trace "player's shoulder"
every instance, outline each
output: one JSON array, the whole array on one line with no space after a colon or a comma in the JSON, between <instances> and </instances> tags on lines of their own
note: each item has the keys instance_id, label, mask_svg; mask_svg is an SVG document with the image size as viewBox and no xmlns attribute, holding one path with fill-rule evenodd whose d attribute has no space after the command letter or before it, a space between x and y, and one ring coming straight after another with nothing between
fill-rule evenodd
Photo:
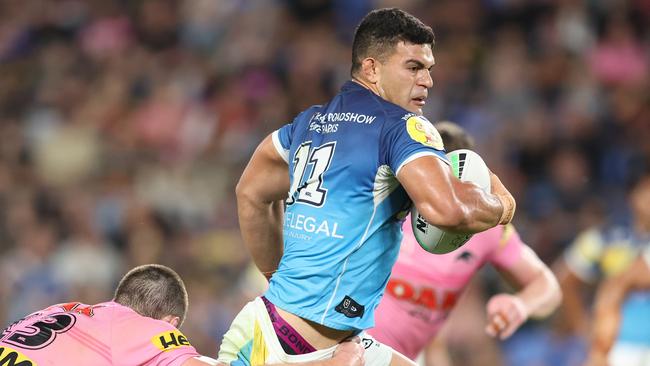
<instances>
[{"instance_id":1,"label":"player's shoulder","mask_svg":"<svg viewBox=\"0 0 650 366\"><path fill-rule=\"evenodd\" d=\"M343 98L347 106L357 110L363 110L378 117L383 117L379 120L394 121L399 121L406 115L415 115L398 105L388 101L361 85L353 81L347 81L342 87L340 92L337 97Z\"/></svg>"},{"instance_id":2,"label":"player's shoulder","mask_svg":"<svg viewBox=\"0 0 650 366\"><path fill-rule=\"evenodd\" d=\"M374 96L377 103L377 108L383 115L386 122L391 124L398 123L401 125L405 124L409 119L414 118L420 118L428 123L430 123L425 117L416 115L416 114L407 110L400 106L386 100L378 96Z\"/></svg>"},{"instance_id":3,"label":"player's shoulder","mask_svg":"<svg viewBox=\"0 0 650 366\"><path fill-rule=\"evenodd\" d=\"M309 122L318 116L319 112L323 109L324 105L313 105L309 107L300 112L294 119L294 124L302 122Z\"/></svg>"},{"instance_id":4,"label":"player's shoulder","mask_svg":"<svg viewBox=\"0 0 650 366\"><path fill-rule=\"evenodd\" d=\"M134 310L127 306L120 305L118 304L115 308L113 314L115 321L121 323L128 328L138 329L142 331L150 331L173 329L177 329L167 322L142 315L138 313Z\"/></svg>"},{"instance_id":5,"label":"player's shoulder","mask_svg":"<svg viewBox=\"0 0 650 366\"><path fill-rule=\"evenodd\" d=\"M169 323L164 321L141 315L130 308L126 306L116 307L116 310L113 314L112 322L119 331L115 333L123 334L125 338L129 338L130 340L135 342L142 339L150 340L153 345L160 349L165 349L166 342L169 343L169 340L180 341L179 345L184 345L186 338L178 329Z\"/></svg>"}]
</instances>

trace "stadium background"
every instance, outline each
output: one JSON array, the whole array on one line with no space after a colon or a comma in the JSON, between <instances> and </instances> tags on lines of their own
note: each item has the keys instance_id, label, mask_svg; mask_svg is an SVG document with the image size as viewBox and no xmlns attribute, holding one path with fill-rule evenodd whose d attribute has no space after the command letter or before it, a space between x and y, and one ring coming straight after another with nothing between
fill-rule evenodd
<instances>
[{"instance_id":1,"label":"stadium background","mask_svg":"<svg viewBox=\"0 0 650 366\"><path fill-rule=\"evenodd\" d=\"M515 221L522 235L546 263L552 264L579 230L591 225L629 220L625 199L626 186L650 166L650 0L446 0L442 1L302 0L1 0L0 11L0 323L4 325L32 311L55 302L75 300L91 303L109 299L117 279L131 266L154 261L172 266L184 277L190 293L190 314L183 330L200 352L214 356L222 335L242 303L260 291L263 285L252 268L238 232L234 186L256 143L305 107L327 100L349 76L351 35L358 20L373 7L396 6L413 12L436 32L434 83L424 114L431 120L451 119L465 126L479 142L478 150L516 196L519 206ZM464 342L455 342L456 356L464 364L485 364L484 351L512 365L547 365L578 364L581 340L567 335L560 317L528 325L504 346L501 356L482 332L481 307L473 307L453 329ZM492 287L489 271L476 301Z\"/></svg>"}]
</instances>

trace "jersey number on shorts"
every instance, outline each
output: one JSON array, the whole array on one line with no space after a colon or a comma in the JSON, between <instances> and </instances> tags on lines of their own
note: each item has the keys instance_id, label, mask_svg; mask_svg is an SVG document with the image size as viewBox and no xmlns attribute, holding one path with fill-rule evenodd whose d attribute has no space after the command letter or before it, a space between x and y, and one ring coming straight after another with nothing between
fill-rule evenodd
<instances>
[{"instance_id":1,"label":"jersey number on shorts","mask_svg":"<svg viewBox=\"0 0 650 366\"><path fill-rule=\"evenodd\" d=\"M325 202L327 193L327 189L323 187L323 176L326 170L329 168L336 145L336 142L330 142L315 148L311 149L311 141L303 143L296 151L293 161L293 168L292 183L286 204L289 205L299 202L318 207L321 207Z\"/></svg>"}]
</instances>

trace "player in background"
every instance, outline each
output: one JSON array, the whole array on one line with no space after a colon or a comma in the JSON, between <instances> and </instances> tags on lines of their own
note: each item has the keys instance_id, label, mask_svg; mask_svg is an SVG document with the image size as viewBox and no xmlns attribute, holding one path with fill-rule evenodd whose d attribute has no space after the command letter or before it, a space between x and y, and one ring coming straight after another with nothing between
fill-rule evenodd
<instances>
[{"instance_id":1,"label":"player in background","mask_svg":"<svg viewBox=\"0 0 650 366\"><path fill-rule=\"evenodd\" d=\"M412 201L429 223L454 232L472 233L510 222L515 210L515 201L496 176L492 174L492 192L486 192L472 184L462 182L454 176L447 161L440 136L428 120L420 115L433 82L430 72L434 65L432 29L408 13L393 8L371 11L361 22L355 33L352 49L351 80L345 83L337 95L325 105L312 107L299 114L295 119L263 140L256 150L241 177L236 189L240 228L244 241L258 268L270 278L269 288L263 296L246 305L233 322L221 345L218 360L235 365L255 365L264 362L326 357L339 342L374 325L374 311L382 295L398 253L403 219ZM367 364L380 365L410 361L369 339L365 354Z\"/></svg>"},{"instance_id":2,"label":"player in background","mask_svg":"<svg viewBox=\"0 0 650 366\"><path fill-rule=\"evenodd\" d=\"M177 365L188 366L217 365L216 360L200 355L178 329L185 317L188 305L188 297L183 281L172 269L161 265L150 264L134 268L121 279L112 301L91 305L76 302L54 305L29 315L5 328L0 338L0 365L30 366L43 365L91 365L95 366L110 365ZM333 358L311 366L363 366L363 347L353 342L346 342L339 347Z\"/></svg>"},{"instance_id":3,"label":"player in background","mask_svg":"<svg viewBox=\"0 0 650 366\"><path fill-rule=\"evenodd\" d=\"M650 176L646 175L634 183L629 191L628 200L632 221L630 225L620 225L584 230L573 242L556 265L555 270L564 294L564 302L561 312L563 317L574 333L588 339L592 337L590 333L592 318L588 304L592 298L588 291L601 281L607 281L626 271L641 251L650 241ZM636 294L627 299L621 315L624 320L619 330L618 341L622 344L639 344L639 339L645 339L645 345L650 338L650 327L638 320L650 312L650 299L647 294ZM626 345L620 353L615 348L611 354L610 362L614 365L629 365L625 361L617 362L617 355L628 353Z\"/></svg>"},{"instance_id":4,"label":"player in background","mask_svg":"<svg viewBox=\"0 0 650 366\"><path fill-rule=\"evenodd\" d=\"M650 366L650 175L646 175L636 184L631 197L631 204L636 217L635 224L635 231L639 239L645 243L642 252L631 265L619 273L603 280L599 285L595 300L594 311L594 317L591 328L591 346L587 362L587 366L617 366L621 365L632 366Z\"/></svg>"},{"instance_id":5,"label":"player in background","mask_svg":"<svg viewBox=\"0 0 650 366\"><path fill-rule=\"evenodd\" d=\"M429 253L420 247L414 236L409 217L403 226L404 234L398 259L392 271L386 292L375 314L376 327L368 331L375 339L388 345L410 358L415 359L421 351L425 350L425 364L433 366L438 356L433 354L440 346L439 342L434 342L436 335L447 319L457 300L474 275L486 262L495 267L502 277L517 289L516 293L502 293L494 295L485 306L488 322L485 328L487 333L502 340L507 338L530 317L545 317L556 309L562 298L558 282L551 271L521 239L512 224L498 226L476 234L462 247L450 253L439 255ZM459 126L450 122L442 122L435 125L441 136L447 151L474 148L472 138Z\"/></svg>"}]
</instances>

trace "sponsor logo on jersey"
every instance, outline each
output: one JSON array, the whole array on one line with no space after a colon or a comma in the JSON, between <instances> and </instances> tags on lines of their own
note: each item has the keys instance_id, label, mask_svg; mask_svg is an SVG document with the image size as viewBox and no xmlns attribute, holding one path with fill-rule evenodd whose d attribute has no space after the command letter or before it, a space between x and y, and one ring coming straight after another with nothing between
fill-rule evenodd
<instances>
[{"instance_id":1,"label":"sponsor logo on jersey","mask_svg":"<svg viewBox=\"0 0 650 366\"><path fill-rule=\"evenodd\" d=\"M423 144L434 148L438 150L444 150L444 145L441 136L431 123L423 117L419 116L411 116L406 121L407 132L412 139Z\"/></svg>"},{"instance_id":2,"label":"sponsor logo on jersey","mask_svg":"<svg viewBox=\"0 0 650 366\"><path fill-rule=\"evenodd\" d=\"M162 351L167 351L171 350L185 346L191 346L191 345L187 338L178 330L171 331L167 331L159 334L151 338L151 342L159 349Z\"/></svg>"},{"instance_id":3,"label":"sponsor logo on jersey","mask_svg":"<svg viewBox=\"0 0 650 366\"><path fill-rule=\"evenodd\" d=\"M422 286L417 286L405 280L395 278L391 278L386 288L386 293L399 300L405 301L422 306L431 310L435 310L450 311L456 303L458 295L456 292L439 289L437 290L433 288Z\"/></svg>"},{"instance_id":4,"label":"sponsor logo on jersey","mask_svg":"<svg viewBox=\"0 0 650 366\"><path fill-rule=\"evenodd\" d=\"M352 122L362 124L372 124L377 117L358 113L350 112L335 112L323 113L317 112L312 116L311 121L315 121L322 124L326 123L337 122Z\"/></svg>"},{"instance_id":5,"label":"sponsor logo on jersey","mask_svg":"<svg viewBox=\"0 0 650 366\"><path fill-rule=\"evenodd\" d=\"M332 222L325 220L320 220L314 217L299 214L295 214L291 212L286 212L284 226L291 229L303 231L307 233L317 234L338 239L343 239L344 235L338 234L339 226L338 222ZM307 235L303 238L293 235L288 235L300 239L311 240L311 236ZM285 236L289 234L285 232Z\"/></svg>"},{"instance_id":6,"label":"sponsor logo on jersey","mask_svg":"<svg viewBox=\"0 0 650 366\"><path fill-rule=\"evenodd\" d=\"M81 315L85 315L89 317L94 317L94 311L96 308L105 307L105 305L88 305L77 302L72 302L58 305L62 309L67 312L73 312Z\"/></svg>"},{"instance_id":7,"label":"sponsor logo on jersey","mask_svg":"<svg viewBox=\"0 0 650 366\"><path fill-rule=\"evenodd\" d=\"M12 348L5 346L0 346L0 366L35 366L36 363L20 352Z\"/></svg>"},{"instance_id":8,"label":"sponsor logo on jersey","mask_svg":"<svg viewBox=\"0 0 650 366\"><path fill-rule=\"evenodd\" d=\"M335 308L336 311L344 315L349 318L362 317L364 313L365 309L364 305L358 303L349 296L346 295L342 301Z\"/></svg>"}]
</instances>

